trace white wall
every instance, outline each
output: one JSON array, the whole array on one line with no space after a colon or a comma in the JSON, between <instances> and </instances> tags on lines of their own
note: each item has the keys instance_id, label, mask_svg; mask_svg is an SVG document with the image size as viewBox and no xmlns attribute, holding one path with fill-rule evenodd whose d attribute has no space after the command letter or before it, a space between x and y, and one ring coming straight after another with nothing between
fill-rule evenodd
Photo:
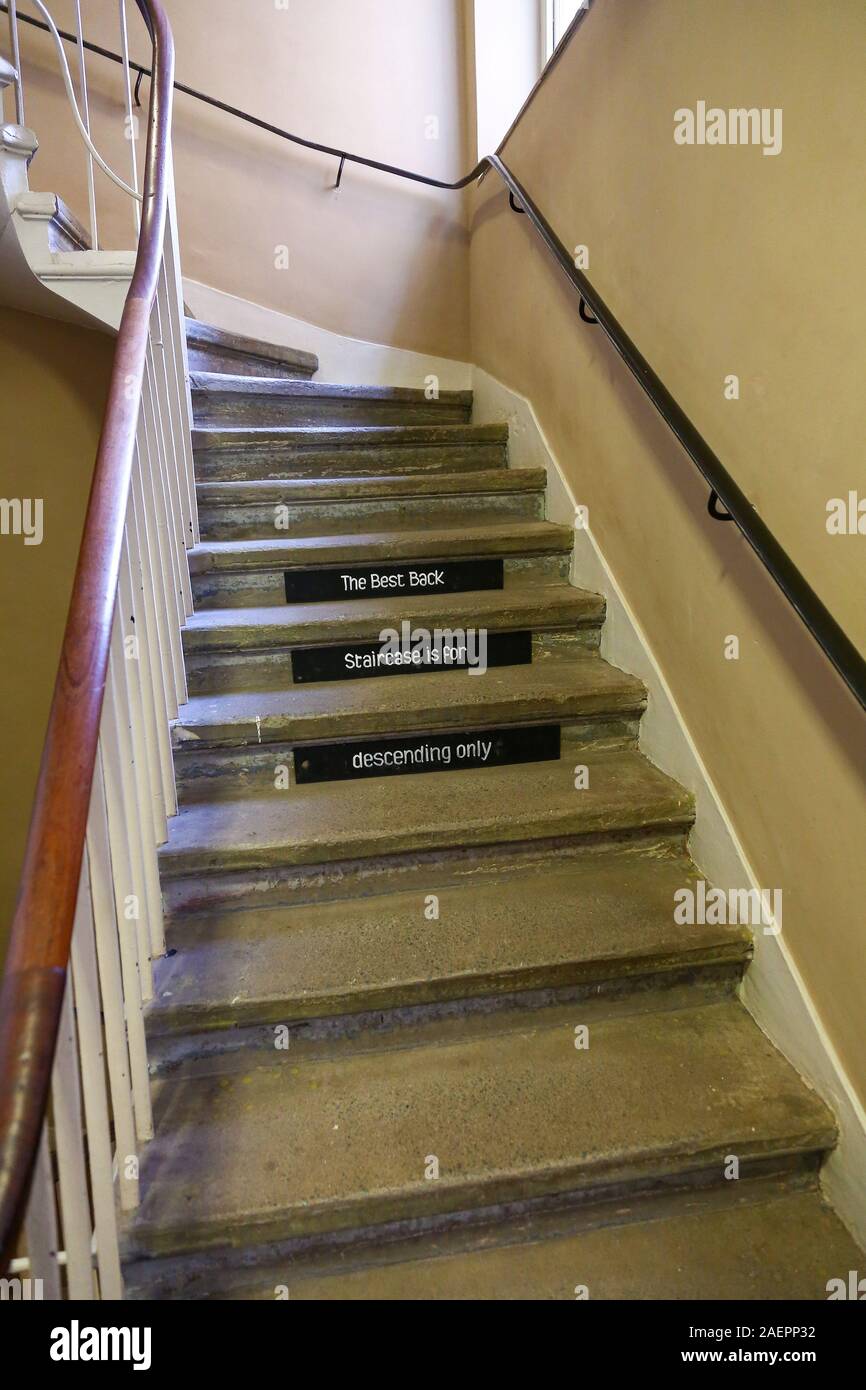
<instances>
[{"instance_id":1,"label":"white wall","mask_svg":"<svg viewBox=\"0 0 866 1390\"><path fill-rule=\"evenodd\" d=\"M477 104L478 157L495 152L540 74L543 66L543 0L474 0L475 60L475 80Z\"/></svg>"}]
</instances>

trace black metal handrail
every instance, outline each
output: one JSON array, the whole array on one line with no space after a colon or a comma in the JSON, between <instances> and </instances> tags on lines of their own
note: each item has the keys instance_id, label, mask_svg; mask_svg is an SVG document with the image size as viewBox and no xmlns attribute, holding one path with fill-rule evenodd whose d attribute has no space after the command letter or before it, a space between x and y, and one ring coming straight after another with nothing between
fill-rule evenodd
<instances>
[{"instance_id":1,"label":"black metal handrail","mask_svg":"<svg viewBox=\"0 0 866 1390\"><path fill-rule=\"evenodd\" d=\"M861 706L866 710L866 660L801 573L698 430L673 397L575 261L521 183L498 154L483 157L469 174L454 182L440 180L303 138L177 81L174 89L236 118L294 144L339 159L338 187L346 161L423 185L450 191L461 191L490 170L497 172L508 188L512 207L527 214L530 222L579 295L581 319L592 324L587 308L710 487L709 512L715 520L733 521ZM121 55L86 41L83 47L111 61L122 62ZM150 69L132 61L129 66L139 74L136 90L142 77L150 75ZM47 30L41 21L19 14L19 20ZM77 45L77 36L61 30L61 38ZM588 11L579 11L570 32L577 28ZM563 41L542 79L567 46ZM716 509L720 501L727 514ZM8 7L0 0L0 10Z\"/></svg>"}]
</instances>

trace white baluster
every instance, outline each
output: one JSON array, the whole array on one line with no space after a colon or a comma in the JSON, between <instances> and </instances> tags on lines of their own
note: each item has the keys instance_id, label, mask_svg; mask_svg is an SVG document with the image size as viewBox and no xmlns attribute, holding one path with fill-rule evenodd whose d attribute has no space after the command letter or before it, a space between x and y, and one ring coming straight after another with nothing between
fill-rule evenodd
<instances>
[{"instance_id":1,"label":"white baluster","mask_svg":"<svg viewBox=\"0 0 866 1390\"><path fill-rule=\"evenodd\" d=\"M75 1034L72 978L68 974L55 1055L51 1093L57 1160L63 1245L66 1257L67 1297L72 1300L93 1300L95 1295L91 1253L92 1225L88 1191L77 1040Z\"/></svg>"},{"instance_id":2,"label":"white baluster","mask_svg":"<svg viewBox=\"0 0 866 1390\"><path fill-rule=\"evenodd\" d=\"M148 353L145 387L145 401L149 401L154 415L158 458L163 477L173 561L178 587L179 623L183 626L187 616L192 610L192 602L186 540L186 526L174 450L173 431L160 329L158 303L154 304L151 322L151 337Z\"/></svg>"},{"instance_id":3,"label":"white baluster","mask_svg":"<svg viewBox=\"0 0 866 1390\"><path fill-rule=\"evenodd\" d=\"M131 489L128 512L127 541L132 607L136 617L136 632L138 636L142 691L146 728L146 748L150 769L156 843L161 845L167 838L167 816L176 812L176 806L169 726L161 671L153 669L163 661L157 638L157 624L150 578L144 566L135 497ZM133 466L138 469L137 458Z\"/></svg>"},{"instance_id":4,"label":"white baluster","mask_svg":"<svg viewBox=\"0 0 866 1390\"><path fill-rule=\"evenodd\" d=\"M48 1126L43 1124L31 1186L25 1223L25 1232L28 1255L29 1278L41 1283L40 1296L48 1302L62 1299L62 1284L59 1263L59 1236L54 1182L48 1140Z\"/></svg>"},{"instance_id":5,"label":"white baluster","mask_svg":"<svg viewBox=\"0 0 866 1390\"><path fill-rule=\"evenodd\" d=\"M165 712L159 723L165 734L161 741L161 757L168 815L174 814L177 807L173 764L168 733L168 723L177 717L178 705L165 589L161 581L159 539L152 507L148 507L142 471L141 447L137 447L134 461L132 485L132 500L137 524L145 593L154 617L154 623L148 627L154 642L154 693L157 710ZM143 424L139 424L139 435L143 436Z\"/></svg>"},{"instance_id":6,"label":"white baluster","mask_svg":"<svg viewBox=\"0 0 866 1390\"><path fill-rule=\"evenodd\" d=\"M178 530L178 561L182 571L185 617L194 612L186 551L190 546L193 532L192 507L188 484L184 436L185 423L181 411L175 362L175 347L170 313L165 290L165 265L161 269L155 309L160 345L154 349L154 367L157 396L161 416L165 423L164 436L168 453L168 464L172 486L172 496Z\"/></svg>"},{"instance_id":7,"label":"white baluster","mask_svg":"<svg viewBox=\"0 0 866 1390\"><path fill-rule=\"evenodd\" d=\"M78 42L79 71L81 102L81 118L89 137L91 133L86 68L86 56L80 0L74 0ZM91 242L94 250L98 249L98 233L96 203L94 161L92 153L88 149L87 162Z\"/></svg>"},{"instance_id":8,"label":"white baluster","mask_svg":"<svg viewBox=\"0 0 866 1390\"><path fill-rule=\"evenodd\" d=\"M112 879L112 871L101 764L99 756L95 766L87 833L87 856L89 865L93 914L107 1053L107 1062L114 1126L120 1202L123 1210L132 1210L138 1204L138 1152L133 1105L118 922ZM130 1002L130 1018L137 1004L133 998Z\"/></svg>"},{"instance_id":9,"label":"white baluster","mask_svg":"<svg viewBox=\"0 0 866 1390\"><path fill-rule=\"evenodd\" d=\"M136 1133L141 1143L153 1136L153 1126L142 1000L142 976L138 956L138 935L135 923L125 916L125 905L132 874L129 840L126 826L115 736L109 726L113 723L109 707L113 698L112 692L107 690L100 737L98 766L95 770L92 809L97 835L106 837L109 846L124 1000Z\"/></svg>"},{"instance_id":10,"label":"white baluster","mask_svg":"<svg viewBox=\"0 0 866 1390\"><path fill-rule=\"evenodd\" d=\"M79 893L79 906L72 940L71 957L86 1132L90 1191L92 1202L100 1298L116 1301L123 1297L113 1179L108 1100L106 1089L101 1003L97 970L88 862L85 854Z\"/></svg>"},{"instance_id":11,"label":"white baluster","mask_svg":"<svg viewBox=\"0 0 866 1390\"><path fill-rule=\"evenodd\" d=\"M146 382L142 400L139 439L139 453L142 463L142 480L148 519L152 517L159 558L155 577L163 586L167 633L173 668L175 704L173 718L177 713L177 706L187 699L186 680L180 633L185 614L181 605L179 585L176 574L173 540L169 524L169 514L157 442L157 434L151 393Z\"/></svg>"},{"instance_id":12,"label":"white baluster","mask_svg":"<svg viewBox=\"0 0 866 1390\"><path fill-rule=\"evenodd\" d=\"M170 150L169 163L170 173L163 270L165 295L171 326L171 338L174 351L174 368L177 385L178 426L184 449L184 465L193 531L187 540L187 545L196 544L200 541L192 443L193 416L189 377L189 370L183 295L183 286L178 234L178 226L173 167L173 156Z\"/></svg>"},{"instance_id":13,"label":"white baluster","mask_svg":"<svg viewBox=\"0 0 866 1390\"><path fill-rule=\"evenodd\" d=\"M124 660L124 671L129 699L133 752L136 764L140 763L145 775L142 789L144 796L140 803L143 834L148 824L146 809L149 805L152 836L155 844L164 843L167 837L167 828L158 758L158 747L153 707L153 692L147 667L149 652L140 586L135 581L130 557L132 533L129 517L132 509L130 501L127 511L127 519L118 582L118 614L120 622Z\"/></svg>"},{"instance_id":14,"label":"white baluster","mask_svg":"<svg viewBox=\"0 0 866 1390\"><path fill-rule=\"evenodd\" d=\"M138 122L133 110L133 94L129 61L129 51L126 0L119 0L119 15L121 46L126 103L127 133L130 145L131 175L131 186L139 190L138 166L136 140ZM134 216L136 233L140 231L141 213L140 203L133 201Z\"/></svg>"},{"instance_id":15,"label":"white baluster","mask_svg":"<svg viewBox=\"0 0 866 1390\"><path fill-rule=\"evenodd\" d=\"M20 126L25 126L25 116L23 82L21 67L19 36L16 0L9 0L8 7L8 20L10 40L11 61L16 73L15 88L15 115L16 123Z\"/></svg>"},{"instance_id":16,"label":"white baluster","mask_svg":"<svg viewBox=\"0 0 866 1390\"><path fill-rule=\"evenodd\" d=\"M112 631L109 667L112 695L113 728L119 759L118 767L123 796L125 818L131 853L136 903L142 993L145 1000L152 999L152 957L155 953L153 943L162 939L162 906L155 847L152 833L146 772L137 758L138 735L133 731L133 711L120 614L117 609Z\"/></svg>"}]
</instances>

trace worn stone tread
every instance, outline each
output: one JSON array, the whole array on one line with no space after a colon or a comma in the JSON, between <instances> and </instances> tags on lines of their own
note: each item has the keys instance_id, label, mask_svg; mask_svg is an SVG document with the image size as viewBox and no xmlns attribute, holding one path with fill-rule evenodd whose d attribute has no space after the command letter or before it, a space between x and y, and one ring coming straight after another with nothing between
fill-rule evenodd
<instances>
[{"instance_id":1,"label":"worn stone tread","mask_svg":"<svg viewBox=\"0 0 866 1390\"><path fill-rule=\"evenodd\" d=\"M449 1254L435 1238L420 1243L408 1257L352 1269L350 1256L344 1257L342 1271L335 1259L333 1272L304 1277L302 1271L271 1270L271 1278L232 1292L231 1297L274 1300L277 1285L288 1285L292 1301L575 1301L577 1287L585 1288L590 1301L825 1301L829 1282L863 1266L863 1253L817 1191L782 1193L772 1200L696 1210L668 1211L660 1218L639 1219L637 1212L621 1213L619 1220L593 1229L544 1239L501 1244ZM695 1341L697 1350L719 1349L719 1342Z\"/></svg>"},{"instance_id":2,"label":"worn stone tread","mask_svg":"<svg viewBox=\"0 0 866 1390\"><path fill-rule=\"evenodd\" d=\"M329 476L318 479L275 479L199 482L196 487L199 504L210 508L258 505L265 507L306 502L349 501L368 499L413 498L434 498L459 494L465 496L545 491L546 475L544 469L522 469L481 469L471 472L389 476L385 474L366 475L352 474L342 477Z\"/></svg>"},{"instance_id":3,"label":"worn stone tread","mask_svg":"<svg viewBox=\"0 0 866 1390\"><path fill-rule=\"evenodd\" d=\"M832 1117L735 1001L691 1009L615 1015L593 1022L589 1049L576 1051L572 1026L534 1022L465 1040L399 1049L348 1044L333 1055L191 1078L168 1078L155 1086L156 1135L143 1156L140 1207L129 1228L129 1247L164 1252L339 1230L465 1210L574 1190L659 1182L711 1170L721 1186L726 1155L737 1154L743 1171L751 1160L783 1160L827 1150L836 1138ZM439 1159L439 1180L424 1180L430 1154Z\"/></svg>"},{"instance_id":4,"label":"worn stone tread","mask_svg":"<svg viewBox=\"0 0 866 1390\"><path fill-rule=\"evenodd\" d=\"M51 252L69 252L88 251L92 249L90 234L62 198L55 194L55 211L48 228L49 248Z\"/></svg>"},{"instance_id":5,"label":"worn stone tread","mask_svg":"<svg viewBox=\"0 0 866 1390\"><path fill-rule=\"evenodd\" d=\"M497 514L476 513L470 518L470 524L456 525L454 516L405 517L397 530L370 530L369 518L348 518L341 522L339 530L328 532L323 523L292 527L291 535L275 539L201 543L187 551L192 577L217 572L239 572L252 569L268 570L325 565L358 565L404 561L569 553L574 545L571 528L544 521L504 520Z\"/></svg>"},{"instance_id":6,"label":"worn stone tread","mask_svg":"<svg viewBox=\"0 0 866 1390\"><path fill-rule=\"evenodd\" d=\"M380 632L394 623L394 598L388 598L256 608L204 610L191 615L183 632L184 649L189 652L304 646L378 639ZM484 626L496 631L557 629L564 626L597 627L604 619L605 603L601 596L564 584L512 586L507 589L440 596L412 596L400 601L401 612L417 624L429 627Z\"/></svg>"},{"instance_id":7,"label":"worn stone tread","mask_svg":"<svg viewBox=\"0 0 866 1390\"><path fill-rule=\"evenodd\" d=\"M163 877L328 862L378 855L555 838L608 835L651 830L666 833L684 832L693 821L693 797L634 749L580 755L589 768L589 788L575 791L573 759L470 771L447 771L300 786L262 799L194 803L184 808L170 823L168 843L159 851Z\"/></svg>"},{"instance_id":8,"label":"worn stone tread","mask_svg":"<svg viewBox=\"0 0 866 1390\"><path fill-rule=\"evenodd\" d=\"M567 660L542 659L530 665L492 668L480 675L458 672L405 675L290 686L282 690L196 696L182 706L172 731L175 748L194 752L196 748L353 737L368 734L490 725L530 720L540 722L612 713L639 715L646 703L646 691L641 681L609 665L595 654L583 654Z\"/></svg>"},{"instance_id":9,"label":"worn stone tread","mask_svg":"<svg viewBox=\"0 0 866 1390\"><path fill-rule=\"evenodd\" d=\"M472 391L442 391L436 399L428 399L424 390L404 387L358 386L286 378L237 375L219 372L193 372L190 376L194 416L196 425L218 424L272 426L291 424L384 424L437 423L469 424L472 410Z\"/></svg>"},{"instance_id":10,"label":"worn stone tread","mask_svg":"<svg viewBox=\"0 0 866 1390\"><path fill-rule=\"evenodd\" d=\"M314 353L275 344L224 329L187 317L185 323L187 342L191 353L207 357L214 353L230 361L235 359L258 369L258 374L264 376L290 373L310 377L319 369L319 359Z\"/></svg>"},{"instance_id":11,"label":"worn stone tread","mask_svg":"<svg viewBox=\"0 0 866 1390\"><path fill-rule=\"evenodd\" d=\"M281 450L314 448L321 451L349 450L403 446L447 449L458 444L508 444L509 432L508 425L436 424L411 424L327 426L197 426L191 431L195 449L233 450L245 444L260 446L269 444Z\"/></svg>"},{"instance_id":12,"label":"worn stone tread","mask_svg":"<svg viewBox=\"0 0 866 1390\"><path fill-rule=\"evenodd\" d=\"M193 432L197 477L230 480L304 478L317 479L327 475L344 476L348 472L421 475L507 468L508 428L499 425L479 426L458 423L326 425L321 422L313 426L293 425L226 428L223 424L196 428Z\"/></svg>"},{"instance_id":13,"label":"worn stone tread","mask_svg":"<svg viewBox=\"0 0 866 1390\"><path fill-rule=\"evenodd\" d=\"M730 964L734 975L751 954L749 930L736 926L678 926L673 918L674 892L695 882L697 870L685 855L662 858L620 852L460 885L436 888L440 915L433 923L424 920L424 893L407 891L310 905L206 914L176 921L170 935L175 954L155 963L156 996L148 1014L148 1031L154 1035L392 1009L474 997L645 978L667 971L697 970L706 965Z\"/></svg>"},{"instance_id":14,"label":"worn stone tread","mask_svg":"<svg viewBox=\"0 0 866 1390\"><path fill-rule=\"evenodd\" d=\"M440 405L444 408L457 405L471 411L473 396L472 391L442 391L434 402L429 399L421 388L337 384L319 381L303 381L267 376L254 377L208 372L195 372L190 374L190 387L194 393L259 397L281 397L300 400L362 401L415 404L434 407Z\"/></svg>"}]
</instances>

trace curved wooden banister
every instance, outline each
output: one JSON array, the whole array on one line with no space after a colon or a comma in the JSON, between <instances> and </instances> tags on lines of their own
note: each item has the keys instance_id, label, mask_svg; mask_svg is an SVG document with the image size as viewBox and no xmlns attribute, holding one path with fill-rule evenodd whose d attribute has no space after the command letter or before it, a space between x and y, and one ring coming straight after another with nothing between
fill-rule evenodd
<instances>
[{"instance_id":1,"label":"curved wooden banister","mask_svg":"<svg viewBox=\"0 0 866 1390\"><path fill-rule=\"evenodd\" d=\"M0 1268L6 1267L24 1210L47 1101L69 957L104 693L152 305L156 294L166 225L175 44L160 0L136 0L153 45L153 77L149 110L140 237L133 276L120 325L109 390L37 784L0 999Z\"/></svg>"}]
</instances>

